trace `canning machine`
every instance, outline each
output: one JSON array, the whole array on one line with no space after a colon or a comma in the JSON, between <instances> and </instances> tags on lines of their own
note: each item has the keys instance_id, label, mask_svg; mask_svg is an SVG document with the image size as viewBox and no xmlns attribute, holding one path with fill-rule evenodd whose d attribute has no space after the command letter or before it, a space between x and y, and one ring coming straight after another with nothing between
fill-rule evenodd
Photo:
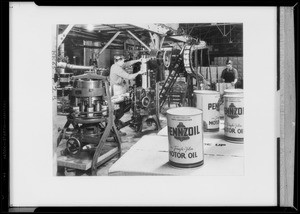
<instances>
[{"instance_id":1,"label":"canning machine","mask_svg":"<svg viewBox=\"0 0 300 214\"><path fill-rule=\"evenodd\" d=\"M142 76L142 85L137 87L136 85L131 86L129 92L129 97L122 102L119 102L119 110L116 111L116 123L119 129L129 125L132 129L139 133L143 132L144 123L148 126L154 125L156 130L162 129L161 128L159 120L158 105L158 96L157 92L159 91L158 86L156 83L155 75L155 71L150 68L147 62L149 59L154 61L151 63L156 63L158 52L159 51L153 50L148 54L142 53L141 57L142 61L139 69L146 71ZM132 109L132 115L129 121L123 122L119 119L124 115L124 113L130 111L128 110Z\"/></svg>"},{"instance_id":2,"label":"canning machine","mask_svg":"<svg viewBox=\"0 0 300 214\"><path fill-rule=\"evenodd\" d=\"M90 164L94 175L96 172L96 168L116 156L121 156L121 140L114 122L113 107L109 91L109 84L106 76L101 76L95 73L88 73L72 77L73 85L71 95L69 113L67 116L67 121L60 133L56 143L58 147L62 141L66 142L64 151L63 149L61 155L76 158L80 158L83 153L88 153L93 156L92 161ZM104 154L106 143L110 144L114 140L116 146L111 148L109 151ZM69 165L64 161L58 161L58 165L68 167Z\"/></svg>"}]
</instances>

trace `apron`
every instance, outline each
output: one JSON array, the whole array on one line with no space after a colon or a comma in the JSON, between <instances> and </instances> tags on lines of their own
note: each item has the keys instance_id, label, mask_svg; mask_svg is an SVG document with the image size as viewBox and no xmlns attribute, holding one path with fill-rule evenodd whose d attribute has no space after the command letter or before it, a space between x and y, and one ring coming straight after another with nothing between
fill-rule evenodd
<instances>
[{"instance_id":1,"label":"apron","mask_svg":"<svg viewBox=\"0 0 300 214\"><path fill-rule=\"evenodd\" d=\"M126 87L123 85L115 85L117 84L113 85L112 90L112 94L111 92L112 96L119 95L126 93Z\"/></svg>"}]
</instances>

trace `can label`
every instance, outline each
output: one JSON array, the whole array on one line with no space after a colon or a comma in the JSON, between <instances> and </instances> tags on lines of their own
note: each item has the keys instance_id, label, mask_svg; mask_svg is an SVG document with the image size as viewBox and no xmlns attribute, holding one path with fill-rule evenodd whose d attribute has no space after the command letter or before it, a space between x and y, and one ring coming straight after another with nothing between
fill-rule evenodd
<instances>
[{"instance_id":1,"label":"can label","mask_svg":"<svg viewBox=\"0 0 300 214\"><path fill-rule=\"evenodd\" d=\"M203 125L204 131L217 130L219 129L219 117L220 117L218 101L219 101L220 95L218 94L196 94L197 98L196 97L197 102L196 103L196 107L203 111Z\"/></svg>"},{"instance_id":2,"label":"can label","mask_svg":"<svg viewBox=\"0 0 300 214\"><path fill-rule=\"evenodd\" d=\"M237 141L242 141L243 139L243 132L244 132L243 128L244 118L244 114L243 97L225 97L225 101L224 112L225 116L224 127L224 133L226 137L230 140Z\"/></svg>"},{"instance_id":3,"label":"can label","mask_svg":"<svg viewBox=\"0 0 300 214\"><path fill-rule=\"evenodd\" d=\"M168 115L167 121L168 125L169 150L169 160L174 163L183 164L193 164L203 162L204 155L203 150L203 141L202 120L202 116L200 113L199 115L187 116Z\"/></svg>"}]
</instances>

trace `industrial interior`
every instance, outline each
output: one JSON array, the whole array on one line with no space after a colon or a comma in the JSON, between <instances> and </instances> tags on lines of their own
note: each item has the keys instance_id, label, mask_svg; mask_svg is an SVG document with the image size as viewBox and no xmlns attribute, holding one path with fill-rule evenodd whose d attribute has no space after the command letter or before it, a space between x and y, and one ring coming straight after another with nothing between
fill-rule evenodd
<instances>
[{"instance_id":1,"label":"industrial interior","mask_svg":"<svg viewBox=\"0 0 300 214\"><path fill-rule=\"evenodd\" d=\"M105 176L128 175L239 175L243 174L244 155L243 132L243 23L179 23L173 24L154 24L67 24L56 25L53 40L52 62L53 84L53 146L55 155L54 162L57 167L56 176ZM117 91L112 82L112 68L118 65L120 60L124 60L123 72L130 74L131 78L122 78L122 92ZM233 83L224 81L223 71L227 69L228 65L232 66L231 70L237 71ZM194 152L187 153L189 149ZM138 72L142 72L132 78ZM187 128L188 125L195 128Z\"/></svg>"}]
</instances>

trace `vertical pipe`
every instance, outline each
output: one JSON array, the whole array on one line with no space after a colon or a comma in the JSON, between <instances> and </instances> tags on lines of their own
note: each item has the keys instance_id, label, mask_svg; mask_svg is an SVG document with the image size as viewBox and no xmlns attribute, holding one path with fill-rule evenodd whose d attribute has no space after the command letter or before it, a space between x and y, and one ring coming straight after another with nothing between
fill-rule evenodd
<instances>
[{"instance_id":1,"label":"vertical pipe","mask_svg":"<svg viewBox=\"0 0 300 214\"><path fill-rule=\"evenodd\" d=\"M100 111L100 101L96 101L95 110L96 112Z\"/></svg>"},{"instance_id":2,"label":"vertical pipe","mask_svg":"<svg viewBox=\"0 0 300 214\"><path fill-rule=\"evenodd\" d=\"M93 107L92 101L92 97L88 97L88 107Z\"/></svg>"}]
</instances>

